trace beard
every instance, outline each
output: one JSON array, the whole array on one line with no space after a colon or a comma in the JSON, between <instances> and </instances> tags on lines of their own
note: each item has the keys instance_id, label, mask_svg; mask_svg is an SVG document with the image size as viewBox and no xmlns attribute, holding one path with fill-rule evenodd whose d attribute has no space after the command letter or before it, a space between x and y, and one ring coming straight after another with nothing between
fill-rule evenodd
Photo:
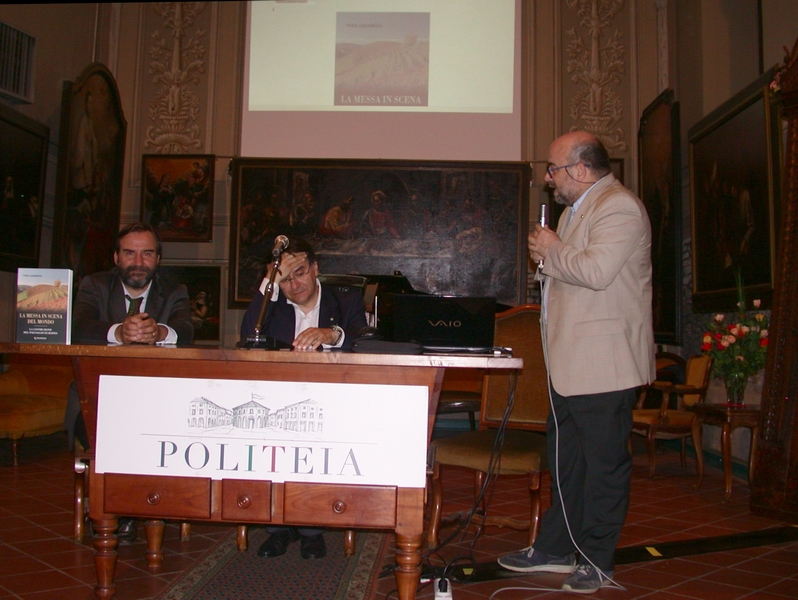
<instances>
[{"instance_id":1,"label":"beard","mask_svg":"<svg viewBox=\"0 0 798 600\"><path fill-rule=\"evenodd\" d=\"M555 201L558 204L566 206L570 206L577 200L579 196L573 197L572 190L566 190L559 188L561 187L550 186L552 190L552 194Z\"/></svg>"},{"instance_id":2,"label":"beard","mask_svg":"<svg viewBox=\"0 0 798 600\"><path fill-rule=\"evenodd\" d=\"M553 197L556 203L558 204L567 206L568 205L567 201L559 192L556 188L553 192Z\"/></svg>"},{"instance_id":3,"label":"beard","mask_svg":"<svg viewBox=\"0 0 798 600\"><path fill-rule=\"evenodd\" d=\"M151 281L154 277L155 271L147 267L129 266L119 274L127 288L139 290L145 288Z\"/></svg>"}]
</instances>

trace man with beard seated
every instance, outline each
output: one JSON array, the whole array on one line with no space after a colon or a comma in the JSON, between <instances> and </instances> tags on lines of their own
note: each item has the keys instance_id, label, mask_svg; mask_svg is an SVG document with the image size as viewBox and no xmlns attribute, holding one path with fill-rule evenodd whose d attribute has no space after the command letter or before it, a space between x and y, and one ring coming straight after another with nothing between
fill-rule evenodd
<instances>
[{"instance_id":1,"label":"man with beard seated","mask_svg":"<svg viewBox=\"0 0 798 600\"><path fill-rule=\"evenodd\" d=\"M78 344L189 344L194 334L188 295L185 285L166 282L157 275L161 254L161 241L152 226L145 223L136 223L125 227L117 235L114 255L115 269L86 276L81 281L73 308L72 342ZM64 425L69 435L69 442L71 448L76 436L86 449L89 445L81 412L77 389L74 383L70 387ZM131 543L136 540L137 519L121 517L117 533L120 543Z\"/></svg>"}]
</instances>

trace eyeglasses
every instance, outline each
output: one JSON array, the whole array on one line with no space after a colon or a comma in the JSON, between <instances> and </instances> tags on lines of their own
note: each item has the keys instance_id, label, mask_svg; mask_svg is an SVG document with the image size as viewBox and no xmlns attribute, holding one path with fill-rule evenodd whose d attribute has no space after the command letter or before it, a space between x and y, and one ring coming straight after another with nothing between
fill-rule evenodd
<instances>
[{"instance_id":1,"label":"eyeglasses","mask_svg":"<svg viewBox=\"0 0 798 600\"><path fill-rule=\"evenodd\" d=\"M569 164L568 165L558 166L548 165L546 169L546 173L547 173L549 177L553 177L553 174L557 171L561 169L565 169L580 164L580 162Z\"/></svg>"},{"instance_id":2,"label":"eyeglasses","mask_svg":"<svg viewBox=\"0 0 798 600\"><path fill-rule=\"evenodd\" d=\"M300 279L306 277L310 271L310 267L302 266L294 271L290 277L282 279L280 282L280 285L285 284L290 284L293 280L298 278Z\"/></svg>"}]
</instances>

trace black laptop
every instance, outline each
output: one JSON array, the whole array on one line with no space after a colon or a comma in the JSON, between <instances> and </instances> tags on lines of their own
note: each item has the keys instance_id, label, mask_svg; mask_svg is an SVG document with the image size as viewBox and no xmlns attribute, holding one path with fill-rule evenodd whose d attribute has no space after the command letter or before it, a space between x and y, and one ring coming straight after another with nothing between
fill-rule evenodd
<instances>
[{"instance_id":1,"label":"black laptop","mask_svg":"<svg viewBox=\"0 0 798 600\"><path fill-rule=\"evenodd\" d=\"M422 345L424 352L435 353L492 353L495 324L496 298L484 297L447 296L404 294L393 295L394 341L401 342L414 342Z\"/></svg>"}]
</instances>

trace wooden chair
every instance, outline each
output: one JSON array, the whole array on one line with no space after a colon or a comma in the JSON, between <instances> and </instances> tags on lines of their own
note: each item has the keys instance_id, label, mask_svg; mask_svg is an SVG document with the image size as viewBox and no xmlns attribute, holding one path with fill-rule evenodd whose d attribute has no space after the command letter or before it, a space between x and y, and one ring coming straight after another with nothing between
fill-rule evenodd
<instances>
[{"instance_id":1,"label":"wooden chair","mask_svg":"<svg viewBox=\"0 0 798 600\"><path fill-rule=\"evenodd\" d=\"M686 361L679 355L669 352L660 351L656 353L655 361L656 367L656 380L659 382L668 382L676 384L685 384L685 379ZM647 387L643 405L638 402L637 408L660 408L662 400L662 394L658 391L648 388ZM675 408L672 402L667 408Z\"/></svg>"},{"instance_id":2,"label":"wooden chair","mask_svg":"<svg viewBox=\"0 0 798 600\"><path fill-rule=\"evenodd\" d=\"M668 381L672 383L684 383L684 379L686 367L686 361L679 355L669 352L662 351L657 353L655 357L656 373L656 379L659 381Z\"/></svg>"},{"instance_id":3,"label":"wooden chair","mask_svg":"<svg viewBox=\"0 0 798 600\"><path fill-rule=\"evenodd\" d=\"M646 436L649 465L649 478L654 476L656 464L656 439L681 439L681 457L682 469L686 470L686 437L692 437L696 454L697 472L700 480L703 475L703 458L700 444L693 433L692 427L696 414L689 409L694 405L704 401L709 383L712 364L712 359L707 355L694 355L687 360L686 369L685 384L677 384L658 380L649 385L643 387L638 399L637 407L633 412L633 433ZM642 408L649 388L662 393L661 408ZM670 409L669 405L672 394L677 398L676 409Z\"/></svg>"},{"instance_id":4,"label":"wooden chair","mask_svg":"<svg viewBox=\"0 0 798 600\"><path fill-rule=\"evenodd\" d=\"M519 529L528 529L530 546L537 535L540 515L540 474L547 469L545 433L545 425L549 412L547 377L541 345L539 305L524 305L496 314L496 345L513 348L513 356L523 358L525 367L518 373L513 409L510 415L500 461L497 467L497 474L528 474L531 505L529 521L489 515L485 517L485 524L503 526ZM466 467L475 470L475 492L478 493L485 478L498 428L506 410L512 378L512 374L486 373L483 382L479 429L432 441L434 456L432 475L432 506L427 536L430 547L437 546L442 514L442 494L441 469L446 465Z\"/></svg>"},{"instance_id":5,"label":"wooden chair","mask_svg":"<svg viewBox=\"0 0 798 600\"><path fill-rule=\"evenodd\" d=\"M476 430L476 413L480 411L482 394L484 371L479 369L446 369L444 376L436 415L448 414L467 413L471 431Z\"/></svg>"}]
</instances>

